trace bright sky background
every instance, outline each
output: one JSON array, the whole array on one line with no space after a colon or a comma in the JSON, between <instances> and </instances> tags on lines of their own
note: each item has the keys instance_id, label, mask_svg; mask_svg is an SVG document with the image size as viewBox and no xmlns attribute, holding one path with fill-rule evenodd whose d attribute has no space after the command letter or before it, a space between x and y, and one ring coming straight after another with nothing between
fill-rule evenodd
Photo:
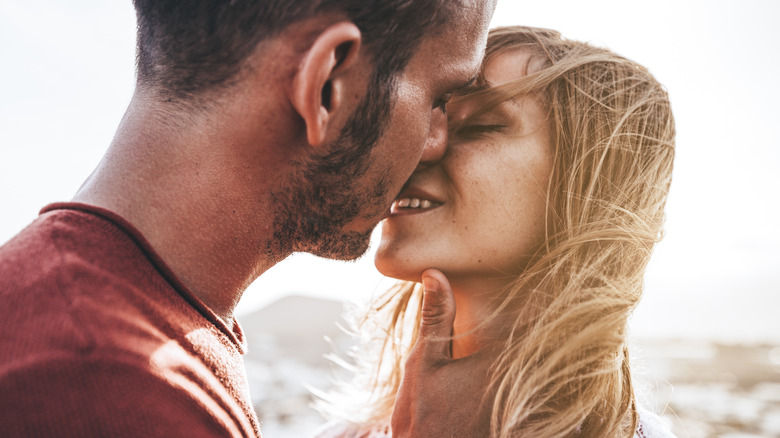
<instances>
[{"instance_id":1,"label":"bright sky background","mask_svg":"<svg viewBox=\"0 0 780 438\"><path fill-rule=\"evenodd\" d=\"M633 331L638 336L665 337L704 337L728 341L780 341L780 265L778 224L780 177L780 87L778 83L780 35L780 2L751 0L733 1L542 1L500 0L492 25L523 24L557 29L567 36L610 48L649 67L670 92L678 128L676 165L668 209L667 236L657 250L648 275L645 298L634 316ZM135 18L131 1L69 0L2 0L0 12L0 243L5 242L34 218L40 208L50 202L68 200L100 160L131 97L134 81ZM242 314L289 293L363 300L389 283L374 271L371 254L354 264L328 261L297 254L269 271L247 291L238 312Z\"/></svg>"}]
</instances>

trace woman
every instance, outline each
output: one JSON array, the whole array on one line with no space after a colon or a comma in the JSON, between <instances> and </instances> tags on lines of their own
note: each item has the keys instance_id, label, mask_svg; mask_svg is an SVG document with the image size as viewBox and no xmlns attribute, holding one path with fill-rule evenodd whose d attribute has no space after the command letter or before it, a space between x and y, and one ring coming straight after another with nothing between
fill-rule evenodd
<instances>
[{"instance_id":1,"label":"woman","mask_svg":"<svg viewBox=\"0 0 780 438\"><path fill-rule=\"evenodd\" d=\"M450 136L447 153L439 162L418 167L384 223L375 264L383 274L406 281L373 302L357 331L364 341L355 353L355 378L327 397L322 409L347 426L328 429L324 436L390 436L387 426L410 347L415 339L422 295L418 283L425 268L437 267L449 278L458 308L450 347L454 358L466 356L485 347L499 345L486 402L492 404L491 426L484 437L629 437L672 436L652 423L653 415L639 414L631 381L627 345L627 320L641 297L644 272L655 243L660 239L674 153L674 124L666 91L644 68L607 50L564 39L555 31L522 27L493 29L477 86L448 103Z\"/></svg>"}]
</instances>

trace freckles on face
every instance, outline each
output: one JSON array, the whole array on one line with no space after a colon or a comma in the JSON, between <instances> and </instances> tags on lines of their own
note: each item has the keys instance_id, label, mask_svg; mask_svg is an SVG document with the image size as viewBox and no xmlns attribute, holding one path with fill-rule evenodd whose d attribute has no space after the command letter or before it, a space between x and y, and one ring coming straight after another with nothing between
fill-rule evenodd
<instances>
[{"instance_id":1,"label":"freckles on face","mask_svg":"<svg viewBox=\"0 0 780 438\"><path fill-rule=\"evenodd\" d=\"M490 111L469 120L468 125L451 132L447 151L442 160L432 165L416 171L401 198L431 200L431 208L401 209L384 222L381 243L376 256L377 267L386 275L409 280L418 280L423 269L437 267L453 278L491 278L518 274L544 241L546 208L546 195L552 163L552 149L546 114L538 95L528 95L505 101ZM526 71L491 71L489 65L486 77L506 82L523 76ZM527 64L524 53L507 55L518 57L505 65Z\"/></svg>"},{"instance_id":2,"label":"freckles on face","mask_svg":"<svg viewBox=\"0 0 780 438\"><path fill-rule=\"evenodd\" d=\"M549 143L544 123L541 129L519 135L509 134L474 140L452 140L444 158L437 165L416 171L406 192L409 197L428 197L442 205L427 210L389 217L383 224L382 240L376 256L377 268L386 275L418 282L420 273L426 268L435 267L456 278L475 277L494 277L506 274L517 274L543 241L546 204L546 190L551 164Z\"/></svg>"},{"instance_id":3,"label":"freckles on face","mask_svg":"<svg viewBox=\"0 0 780 438\"><path fill-rule=\"evenodd\" d=\"M499 271L514 273L537 248L542 238L546 200L546 183L550 171L547 145L542 138L513 136L504 139L456 145L452 149L462 149L453 154L451 163L444 163L451 180L454 217L460 225L458 238L462 247L482 256L482 263L489 263Z\"/></svg>"}]
</instances>

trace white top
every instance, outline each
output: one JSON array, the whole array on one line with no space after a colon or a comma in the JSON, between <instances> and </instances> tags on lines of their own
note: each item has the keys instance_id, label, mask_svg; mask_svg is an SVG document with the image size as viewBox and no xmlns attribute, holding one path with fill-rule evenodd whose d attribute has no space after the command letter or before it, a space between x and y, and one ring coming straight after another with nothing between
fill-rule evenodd
<instances>
[{"instance_id":1,"label":"white top","mask_svg":"<svg viewBox=\"0 0 780 438\"><path fill-rule=\"evenodd\" d=\"M655 414L640 407L638 410L639 416L639 423L634 438L676 438L672 432L668 421Z\"/></svg>"}]
</instances>

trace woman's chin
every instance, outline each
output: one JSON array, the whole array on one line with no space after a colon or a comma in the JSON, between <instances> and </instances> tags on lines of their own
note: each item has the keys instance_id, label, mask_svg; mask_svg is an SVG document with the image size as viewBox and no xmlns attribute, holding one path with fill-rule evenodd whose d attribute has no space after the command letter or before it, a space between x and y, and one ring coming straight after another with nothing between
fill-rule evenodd
<instances>
[{"instance_id":1,"label":"woman's chin","mask_svg":"<svg viewBox=\"0 0 780 438\"><path fill-rule=\"evenodd\" d=\"M409 281L420 282L422 274L425 268L396 258L383 256L381 252L378 251L375 257L375 265L378 271L385 276L404 281Z\"/></svg>"}]
</instances>

